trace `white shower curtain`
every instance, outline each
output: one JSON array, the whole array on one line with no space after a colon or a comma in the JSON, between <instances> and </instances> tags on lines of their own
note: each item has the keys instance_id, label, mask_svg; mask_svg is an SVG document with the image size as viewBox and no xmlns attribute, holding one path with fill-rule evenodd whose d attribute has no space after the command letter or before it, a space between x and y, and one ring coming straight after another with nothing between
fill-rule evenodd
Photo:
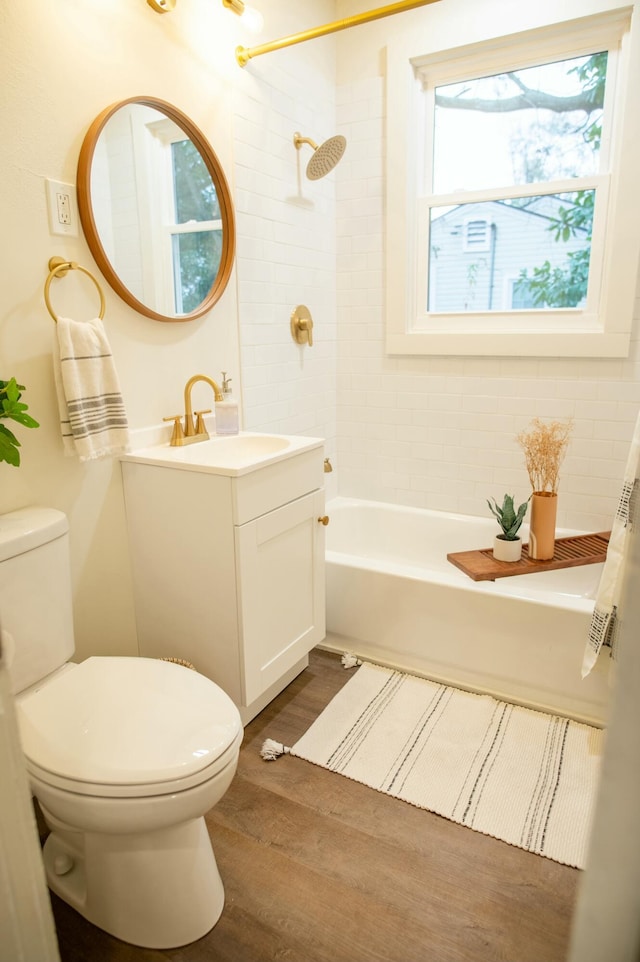
<instances>
[{"instance_id":1,"label":"white shower curtain","mask_svg":"<svg viewBox=\"0 0 640 962\"><path fill-rule=\"evenodd\" d=\"M635 498L640 470L640 412L636 423L623 480L623 486L615 518L613 522L610 540L590 626L582 666L582 678L586 677L594 667L602 647L608 645L611 649L611 655L616 658L616 648L618 621L618 607L622 584L626 554L628 547L628 537L634 517Z\"/></svg>"}]
</instances>

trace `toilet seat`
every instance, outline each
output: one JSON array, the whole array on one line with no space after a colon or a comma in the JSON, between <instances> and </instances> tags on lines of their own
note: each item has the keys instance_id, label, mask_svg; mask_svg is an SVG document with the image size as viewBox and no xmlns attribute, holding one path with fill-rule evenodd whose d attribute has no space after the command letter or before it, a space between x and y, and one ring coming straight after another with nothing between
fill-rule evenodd
<instances>
[{"instance_id":1,"label":"toilet seat","mask_svg":"<svg viewBox=\"0 0 640 962\"><path fill-rule=\"evenodd\" d=\"M89 658L27 693L17 704L20 733L29 773L43 782L73 793L107 797L144 797L181 792L207 781L236 759L243 732L239 713L233 702L215 683L189 668L155 659L110 656Z\"/></svg>"},{"instance_id":2,"label":"toilet seat","mask_svg":"<svg viewBox=\"0 0 640 962\"><path fill-rule=\"evenodd\" d=\"M241 733L222 757L200 771L188 777L166 781L133 784L125 783L101 783L69 778L39 766L29 758L25 758L25 766L33 784L35 795L37 783L74 794L103 799L114 798L147 799L164 795L176 796L180 793L200 786L212 780L230 766L235 767L242 737Z\"/></svg>"}]
</instances>

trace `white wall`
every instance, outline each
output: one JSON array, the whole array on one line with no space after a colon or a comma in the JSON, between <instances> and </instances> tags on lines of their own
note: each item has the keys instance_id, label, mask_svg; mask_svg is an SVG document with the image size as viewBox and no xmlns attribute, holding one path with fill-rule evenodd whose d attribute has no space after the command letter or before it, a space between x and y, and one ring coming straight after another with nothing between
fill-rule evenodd
<instances>
[{"instance_id":1,"label":"white wall","mask_svg":"<svg viewBox=\"0 0 640 962\"><path fill-rule=\"evenodd\" d=\"M0 308L0 379L15 376L27 389L24 399L42 427L34 431L17 428L23 462L19 470L0 462L0 513L34 502L65 510L70 519L77 655L137 653L120 465L116 460L86 464L63 457L57 421L51 358L54 327L42 298L48 260L53 254L76 260L100 277L106 296L105 324L115 358L131 427L137 431L181 410L184 383L197 371L217 378L223 369L231 375L236 394L242 396L239 328L246 371L246 426L282 429L331 436L335 434L335 278L332 182L328 180L312 191L300 190L312 207L298 207L287 199L297 191L293 131L303 129L317 140L334 131L335 43L330 39L317 45L311 57L298 48L287 58L257 61L242 71L234 59L235 45L254 42L219 0L179 0L173 14L158 15L142 0L70 0L63 4L0 4L0 164L4 238ZM45 196L45 177L75 185L77 156L88 125L109 104L138 94L155 96L174 104L192 118L212 143L236 197L238 212L238 266L224 295L209 314L190 323L159 323L136 314L115 295L99 275L83 238L53 237L49 232ZM51 297L57 312L80 318L97 312L94 287L78 273L52 282ZM307 302L314 315L317 347L301 353L289 335L289 312L298 303ZM300 29L302 15L285 0L255 4L268 9L264 40ZM305 2L304 19L329 20L335 11L333 0ZM238 116L234 146L234 110Z\"/></svg>"},{"instance_id":2,"label":"white wall","mask_svg":"<svg viewBox=\"0 0 640 962\"><path fill-rule=\"evenodd\" d=\"M245 428L324 437L328 456L335 452L336 418L336 291L335 172L313 183L304 174L313 149L306 144L297 152L292 140L296 131L319 144L337 132L335 106L335 39L330 37L255 58L242 72L235 85L236 198L238 222L238 289ZM303 4L262 3L269 40L335 19L334 0L309 0ZM314 322L312 347L296 345L291 336L290 315L299 303L308 306Z\"/></svg>"},{"instance_id":3,"label":"white wall","mask_svg":"<svg viewBox=\"0 0 640 962\"><path fill-rule=\"evenodd\" d=\"M338 455L340 494L472 514L487 514L486 498L513 492L523 501L531 490L515 435L536 416L546 419L575 418L573 437L562 472L559 494L559 524L590 530L608 530L614 513L629 443L640 403L640 288L637 300L631 356L625 360L512 358L386 357L384 337L385 286L384 279L384 235L385 117L384 47L405 31L425 35L425 45L448 48L467 39L508 33L528 26L522 20L571 18L598 11L600 0L543 0L534 6L514 5L506 0L444 0L438 3L338 35L338 115L340 131L348 137L349 147L338 173ZM361 0L340 0L339 13L343 17L368 8Z\"/></svg>"}]
</instances>

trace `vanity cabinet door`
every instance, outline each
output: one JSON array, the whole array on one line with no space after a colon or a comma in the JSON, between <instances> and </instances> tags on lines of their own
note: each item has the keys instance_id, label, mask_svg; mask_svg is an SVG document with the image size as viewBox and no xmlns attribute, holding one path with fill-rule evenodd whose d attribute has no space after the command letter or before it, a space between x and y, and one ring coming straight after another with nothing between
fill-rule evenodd
<instances>
[{"instance_id":1,"label":"vanity cabinet door","mask_svg":"<svg viewBox=\"0 0 640 962\"><path fill-rule=\"evenodd\" d=\"M317 520L324 514L324 490L317 490L245 524L235 528L239 623L241 643L240 655L245 705L257 698L325 636L325 564L324 525Z\"/></svg>"}]
</instances>

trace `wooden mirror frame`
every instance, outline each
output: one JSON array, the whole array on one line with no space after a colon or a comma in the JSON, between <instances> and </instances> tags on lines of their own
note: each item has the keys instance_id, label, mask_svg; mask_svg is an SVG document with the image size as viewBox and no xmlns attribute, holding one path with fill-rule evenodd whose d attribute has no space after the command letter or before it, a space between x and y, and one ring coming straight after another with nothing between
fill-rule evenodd
<instances>
[{"instance_id":1,"label":"wooden mirror frame","mask_svg":"<svg viewBox=\"0 0 640 962\"><path fill-rule=\"evenodd\" d=\"M202 132L187 116L174 106L157 98L142 96L131 98L112 104L99 114L88 129L80 151L77 172L77 190L79 215L86 240L97 265L112 288L128 305L141 314L159 321L178 322L194 320L209 311L221 297L229 281L234 262L236 239L234 211L230 190L221 165L213 149ZM101 240L94 215L91 197L91 179L92 163L98 139L107 122L121 108L131 104L138 104L155 109L178 125L194 144L204 161L214 184L220 208L222 224L222 251L219 269L212 287L197 309L186 314L172 316L160 314L136 298L123 283L108 258Z\"/></svg>"}]
</instances>

